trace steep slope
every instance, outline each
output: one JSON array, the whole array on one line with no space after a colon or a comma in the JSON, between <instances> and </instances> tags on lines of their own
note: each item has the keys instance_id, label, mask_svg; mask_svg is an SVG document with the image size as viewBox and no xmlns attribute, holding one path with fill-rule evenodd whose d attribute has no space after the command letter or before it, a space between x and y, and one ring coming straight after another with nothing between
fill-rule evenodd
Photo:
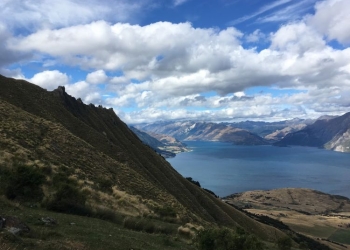
<instances>
[{"instance_id":1,"label":"steep slope","mask_svg":"<svg viewBox=\"0 0 350 250\"><path fill-rule=\"evenodd\" d=\"M291 133L294 132L298 131L306 127L308 125L302 124L297 124L299 125L294 125L286 127L282 129L277 130L272 133L265 136L264 138L270 141L275 142L282 140L286 135Z\"/></svg>"},{"instance_id":2,"label":"steep slope","mask_svg":"<svg viewBox=\"0 0 350 250\"><path fill-rule=\"evenodd\" d=\"M158 134L150 132L147 133L138 129L133 126L130 126L130 129L139 137L142 142L149 146L153 149L158 153L164 157L167 158L175 157L177 153L186 152L190 151L187 149L185 144L181 142L170 136Z\"/></svg>"},{"instance_id":3,"label":"steep slope","mask_svg":"<svg viewBox=\"0 0 350 250\"><path fill-rule=\"evenodd\" d=\"M184 122L162 122L150 124L137 125L137 127L146 131L156 133L169 135L174 137L179 140L188 141L194 140L209 141L213 141L230 142L234 143L238 145L263 145L268 143L264 139L248 131L242 129L236 128L222 124L211 123L201 122L188 121Z\"/></svg>"},{"instance_id":4,"label":"steep slope","mask_svg":"<svg viewBox=\"0 0 350 250\"><path fill-rule=\"evenodd\" d=\"M297 132L291 133L286 136L279 142L274 145L278 145L277 146L296 145L318 147L325 148L338 151L346 152L350 152L350 140L349 136L350 128L350 112L341 116L331 119L319 119L314 123Z\"/></svg>"},{"instance_id":5,"label":"steep slope","mask_svg":"<svg viewBox=\"0 0 350 250\"><path fill-rule=\"evenodd\" d=\"M162 156L166 158L170 157L174 157L177 155L174 153L166 150L160 149L166 147L166 145L155 138L144 132L139 130L132 126L130 126L130 128L138 137L142 142L149 146Z\"/></svg>"},{"instance_id":6,"label":"steep slope","mask_svg":"<svg viewBox=\"0 0 350 250\"><path fill-rule=\"evenodd\" d=\"M135 205L134 214L141 214L145 211L160 207L174 209L178 219L182 221L190 221L202 224L215 224L233 227L240 226L266 239L272 239L276 237L276 230L270 227L257 222L249 218L242 213L230 207L185 179L172 168L169 163L148 147L143 144L137 137L115 114L112 110L85 104L68 95L62 86L53 92L47 92L39 87L22 80L16 80L0 76L0 89L1 111L0 115L1 149L1 168L10 167L16 160L20 159L29 165L33 164L50 169L55 173L62 169L69 173L69 178L76 179L82 189L86 186L90 189L90 201L118 209L117 203L121 195L129 199L130 206ZM109 195L101 189L106 178L110 181L113 195ZM94 198L94 194L100 195Z\"/></svg>"}]
</instances>

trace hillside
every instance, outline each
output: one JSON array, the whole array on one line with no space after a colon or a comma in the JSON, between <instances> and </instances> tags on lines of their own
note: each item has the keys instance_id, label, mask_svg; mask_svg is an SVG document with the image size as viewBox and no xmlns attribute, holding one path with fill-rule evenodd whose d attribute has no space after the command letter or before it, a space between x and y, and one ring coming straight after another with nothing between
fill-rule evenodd
<instances>
[{"instance_id":1,"label":"hillside","mask_svg":"<svg viewBox=\"0 0 350 250\"><path fill-rule=\"evenodd\" d=\"M317 147L343 152L350 152L350 112L341 116L331 119L319 119L314 123L305 127L305 128L299 131L291 133L285 136L281 141L276 143L275 145L280 146L295 145Z\"/></svg>"},{"instance_id":2,"label":"hillside","mask_svg":"<svg viewBox=\"0 0 350 250\"><path fill-rule=\"evenodd\" d=\"M124 216L165 219L174 222L177 226L191 223L204 226L217 225L233 228L241 227L265 240L273 241L284 235L280 231L251 219L243 213L227 205L187 180L175 171L168 162L147 146L118 118L112 110L85 104L66 93L62 86L51 93L23 80L16 80L0 76L0 139L0 192L21 203L28 200L57 211L68 209L85 214L87 207L95 212L104 209L120 213ZM21 183L18 178L26 178L27 174L35 176L36 183L28 182L32 185L29 194L27 188L14 188L11 183ZM22 186L27 187L28 183L23 181Z\"/></svg>"},{"instance_id":3,"label":"hillside","mask_svg":"<svg viewBox=\"0 0 350 250\"><path fill-rule=\"evenodd\" d=\"M175 157L177 153L183 152L187 152L189 151L184 143L182 143L174 138L169 136L152 133L147 133L136 128L130 125L130 129L139 137L142 142L149 146L162 156L166 158Z\"/></svg>"},{"instance_id":4,"label":"hillside","mask_svg":"<svg viewBox=\"0 0 350 250\"><path fill-rule=\"evenodd\" d=\"M143 131L169 135L181 141L211 141L230 142L239 145L263 145L268 144L267 141L257 135L250 132L246 130L232 127L224 124L201 122L187 121L183 122L180 121L176 122L161 122L149 124L140 124L135 126Z\"/></svg>"},{"instance_id":5,"label":"hillside","mask_svg":"<svg viewBox=\"0 0 350 250\"><path fill-rule=\"evenodd\" d=\"M264 138L272 142L276 142L282 140L286 135L300 130L306 127L308 125L302 124L297 124L299 125L294 125L286 127L282 129L280 129L275 131L270 134L266 135Z\"/></svg>"},{"instance_id":6,"label":"hillside","mask_svg":"<svg viewBox=\"0 0 350 250\"><path fill-rule=\"evenodd\" d=\"M145 144L149 146L158 153L165 158L174 157L176 156L176 154L170 151L168 151L161 148L167 147L166 146L166 145L157 139L142 131L135 128L136 127L130 126L130 130L134 132L137 137Z\"/></svg>"}]
</instances>

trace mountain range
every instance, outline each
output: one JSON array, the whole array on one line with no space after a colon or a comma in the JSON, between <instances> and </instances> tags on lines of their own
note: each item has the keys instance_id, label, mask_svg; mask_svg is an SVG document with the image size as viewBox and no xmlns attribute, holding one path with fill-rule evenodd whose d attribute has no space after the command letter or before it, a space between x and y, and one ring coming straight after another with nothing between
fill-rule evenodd
<instances>
[{"instance_id":1,"label":"mountain range","mask_svg":"<svg viewBox=\"0 0 350 250\"><path fill-rule=\"evenodd\" d=\"M281 146L295 145L304 146L319 147L341 152L350 152L350 112L341 116L333 118L334 117L325 117L316 121L312 124L308 125L304 128L298 131L287 134L284 138L274 145Z\"/></svg>"},{"instance_id":2,"label":"mountain range","mask_svg":"<svg viewBox=\"0 0 350 250\"><path fill-rule=\"evenodd\" d=\"M267 140L266 140L255 134L244 129L236 128L230 126L225 124L204 122L188 121L165 121L149 124L141 124L133 125L137 128L143 130L148 133L152 133L165 134L173 137L181 141L194 141L198 140L205 141L214 141L229 142L234 143L238 145L264 145L268 144Z\"/></svg>"},{"instance_id":3,"label":"mountain range","mask_svg":"<svg viewBox=\"0 0 350 250\"><path fill-rule=\"evenodd\" d=\"M134 126L152 136L152 133L159 133L171 136L180 141L216 141L233 143L237 145L265 145L272 144L278 146L287 146L292 145L317 147L342 152L350 152L350 112L340 116L322 116L315 120L309 119L305 120L296 118L289 120L277 122L249 121L234 123L220 123L189 121L166 121L144 124L136 124Z\"/></svg>"}]
</instances>

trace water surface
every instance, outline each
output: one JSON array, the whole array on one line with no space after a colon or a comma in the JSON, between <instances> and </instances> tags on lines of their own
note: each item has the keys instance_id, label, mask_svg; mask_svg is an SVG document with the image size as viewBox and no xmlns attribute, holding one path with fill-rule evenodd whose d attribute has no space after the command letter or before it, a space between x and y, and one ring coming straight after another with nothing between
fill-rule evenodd
<instances>
[{"instance_id":1,"label":"water surface","mask_svg":"<svg viewBox=\"0 0 350 250\"><path fill-rule=\"evenodd\" d=\"M168 159L172 166L181 174L185 177L191 177L201 183L201 186L211 190L221 197L234 193L252 190L266 190L278 188L292 187L299 188L309 188L332 194L342 195L350 198L350 154L330 151L321 149L306 147L285 147L263 146L237 146L229 143L211 142L195 142L185 142L194 151L187 153L182 153L173 158Z\"/></svg>"}]
</instances>

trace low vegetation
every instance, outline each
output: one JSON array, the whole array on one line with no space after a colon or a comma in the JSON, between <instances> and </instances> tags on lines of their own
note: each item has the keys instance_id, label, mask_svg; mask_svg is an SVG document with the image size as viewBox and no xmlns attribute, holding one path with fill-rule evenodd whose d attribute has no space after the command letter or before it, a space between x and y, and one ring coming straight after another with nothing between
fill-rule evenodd
<instances>
[{"instance_id":1,"label":"low vegetation","mask_svg":"<svg viewBox=\"0 0 350 250\"><path fill-rule=\"evenodd\" d=\"M216 228L208 229L200 231L196 237L198 249L203 250L261 250L266 249L264 243L255 236L250 234L245 233L244 230L237 230L236 232L226 228L222 229Z\"/></svg>"}]
</instances>

